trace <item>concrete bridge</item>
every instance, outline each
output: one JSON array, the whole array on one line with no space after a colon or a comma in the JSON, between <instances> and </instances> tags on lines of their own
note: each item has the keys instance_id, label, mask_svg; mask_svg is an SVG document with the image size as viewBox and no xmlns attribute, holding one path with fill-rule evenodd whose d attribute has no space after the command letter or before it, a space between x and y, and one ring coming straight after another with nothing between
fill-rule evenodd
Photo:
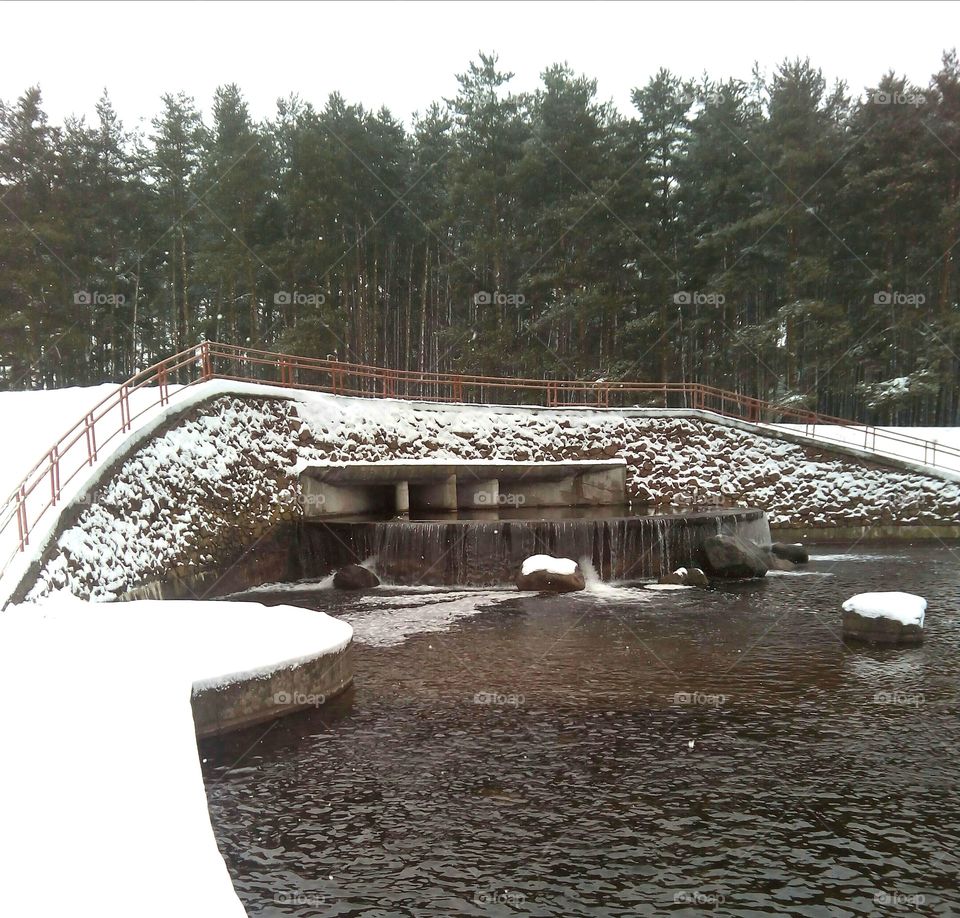
<instances>
[{"instance_id":1,"label":"concrete bridge","mask_svg":"<svg viewBox=\"0 0 960 918\"><path fill-rule=\"evenodd\" d=\"M495 461L453 463L433 460L309 465L300 472L299 480L303 497L304 518L319 519L367 514L379 514L391 517L413 514L466 511L492 511L504 504L527 507L599 507L626 503L626 462L622 458L604 461L511 462Z\"/></svg>"}]
</instances>

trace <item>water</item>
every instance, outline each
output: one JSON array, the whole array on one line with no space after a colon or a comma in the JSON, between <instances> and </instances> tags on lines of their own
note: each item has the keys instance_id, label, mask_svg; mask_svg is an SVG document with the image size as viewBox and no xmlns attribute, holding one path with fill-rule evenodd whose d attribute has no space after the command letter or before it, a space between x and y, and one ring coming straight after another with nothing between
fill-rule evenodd
<instances>
[{"instance_id":1,"label":"water","mask_svg":"<svg viewBox=\"0 0 960 918\"><path fill-rule=\"evenodd\" d=\"M495 915L592 916L680 914L797 915L951 914L960 910L957 687L960 676L960 551L898 545L894 550L822 549L802 575L783 575L715 590L656 593L634 586L596 584L592 592L546 598L503 591L387 590L361 596L299 590L273 597L331 611L356 623L356 683L350 693L331 706L201 745L212 822L239 894L251 915ZM921 648L877 650L846 647L838 638L841 600L866 589L915 591L929 598L927 641Z\"/></svg>"},{"instance_id":2,"label":"water","mask_svg":"<svg viewBox=\"0 0 960 918\"><path fill-rule=\"evenodd\" d=\"M540 516L486 520L339 522L311 522L301 525L298 552L304 576L319 578L343 564L374 558L376 572L384 579L400 584L459 585L487 586L512 583L524 559L537 553L586 560L603 580L631 579L658 575L692 559L702 564L701 547L705 539L721 532L736 533L760 543L770 543L770 530L764 513L758 509L713 509L669 515L634 514L623 516L580 518Z\"/></svg>"}]
</instances>

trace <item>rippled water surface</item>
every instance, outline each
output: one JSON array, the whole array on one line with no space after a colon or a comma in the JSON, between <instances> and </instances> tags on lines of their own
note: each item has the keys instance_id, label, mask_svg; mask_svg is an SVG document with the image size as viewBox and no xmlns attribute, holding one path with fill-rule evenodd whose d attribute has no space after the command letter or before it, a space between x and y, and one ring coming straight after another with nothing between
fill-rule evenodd
<instances>
[{"instance_id":1,"label":"rippled water surface","mask_svg":"<svg viewBox=\"0 0 960 918\"><path fill-rule=\"evenodd\" d=\"M300 590L255 599L311 606L351 620L356 630L354 688L332 705L201 745L212 822L238 891L250 915L594 915L661 914L797 915L948 914L960 913L957 690L960 673L960 549L898 546L893 549L819 549L805 572L707 591L600 586L589 592L549 598L506 591L382 590L360 596ZM919 648L874 650L843 646L837 609L854 592L897 589L928 597L926 644Z\"/></svg>"}]
</instances>

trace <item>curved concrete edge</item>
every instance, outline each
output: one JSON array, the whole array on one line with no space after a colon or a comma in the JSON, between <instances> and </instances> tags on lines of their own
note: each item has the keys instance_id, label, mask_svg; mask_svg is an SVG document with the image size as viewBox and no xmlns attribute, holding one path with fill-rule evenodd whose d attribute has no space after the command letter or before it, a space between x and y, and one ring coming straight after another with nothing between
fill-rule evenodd
<instances>
[{"instance_id":1,"label":"curved concrete edge","mask_svg":"<svg viewBox=\"0 0 960 918\"><path fill-rule=\"evenodd\" d=\"M313 707L320 707L344 692L353 682L352 642L336 652L321 654L300 663L265 674L242 677L226 684L202 687L194 686L191 699L197 736L201 738L217 735L274 719Z\"/></svg>"}]
</instances>

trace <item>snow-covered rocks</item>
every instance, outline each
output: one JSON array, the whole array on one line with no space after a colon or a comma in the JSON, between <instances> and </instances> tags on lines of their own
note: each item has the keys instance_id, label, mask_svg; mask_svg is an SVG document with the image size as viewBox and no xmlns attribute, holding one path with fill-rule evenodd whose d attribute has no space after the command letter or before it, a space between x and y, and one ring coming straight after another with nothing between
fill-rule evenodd
<instances>
[{"instance_id":1,"label":"snow-covered rocks","mask_svg":"<svg viewBox=\"0 0 960 918\"><path fill-rule=\"evenodd\" d=\"M709 581L706 575L702 569L694 567L693 568L681 567L671 573L660 576L658 583L662 585L677 585L704 588L709 587Z\"/></svg>"},{"instance_id":2,"label":"snow-covered rocks","mask_svg":"<svg viewBox=\"0 0 960 918\"><path fill-rule=\"evenodd\" d=\"M272 527L301 517L304 499L295 476L304 464L432 458L454 461L604 459L613 450L627 462L627 492L634 498L666 509L706 504L749 504L766 509L771 524L812 530L879 525L953 526L960 512L960 484L861 463L853 459L699 418L570 409L525 410L490 406L419 405L388 399L359 399L315 393L264 391L252 384L216 382L220 396L194 407L143 443L92 489L74 517L65 517L35 581L22 584L33 600L65 587L78 596L111 600L141 585L171 577L189 578L234 565L245 546L256 544Z\"/></svg>"},{"instance_id":3,"label":"snow-covered rocks","mask_svg":"<svg viewBox=\"0 0 960 918\"><path fill-rule=\"evenodd\" d=\"M716 535L705 540L704 545L707 569L712 576L741 579L765 576L770 567L767 557L761 549L741 537L732 535Z\"/></svg>"},{"instance_id":4,"label":"snow-covered rocks","mask_svg":"<svg viewBox=\"0 0 960 918\"><path fill-rule=\"evenodd\" d=\"M927 602L924 598L913 594L893 591L858 594L843 602L843 637L879 644L914 644L922 642Z\"/></svg>"},{"instance_id":5,"label":"snow-covered rocks","mask_svg":"<svg viewBox=\"0 0 960 918\"><path fill-rule=\"evenodd\" d=\"M520 574L516 581L517 589L523 591L550 592L571 592L585 589L585 579L577 563L570 559L553 557L546 555L536 555L527 558L523 563Z\"/></svg>"}]
</instances>

